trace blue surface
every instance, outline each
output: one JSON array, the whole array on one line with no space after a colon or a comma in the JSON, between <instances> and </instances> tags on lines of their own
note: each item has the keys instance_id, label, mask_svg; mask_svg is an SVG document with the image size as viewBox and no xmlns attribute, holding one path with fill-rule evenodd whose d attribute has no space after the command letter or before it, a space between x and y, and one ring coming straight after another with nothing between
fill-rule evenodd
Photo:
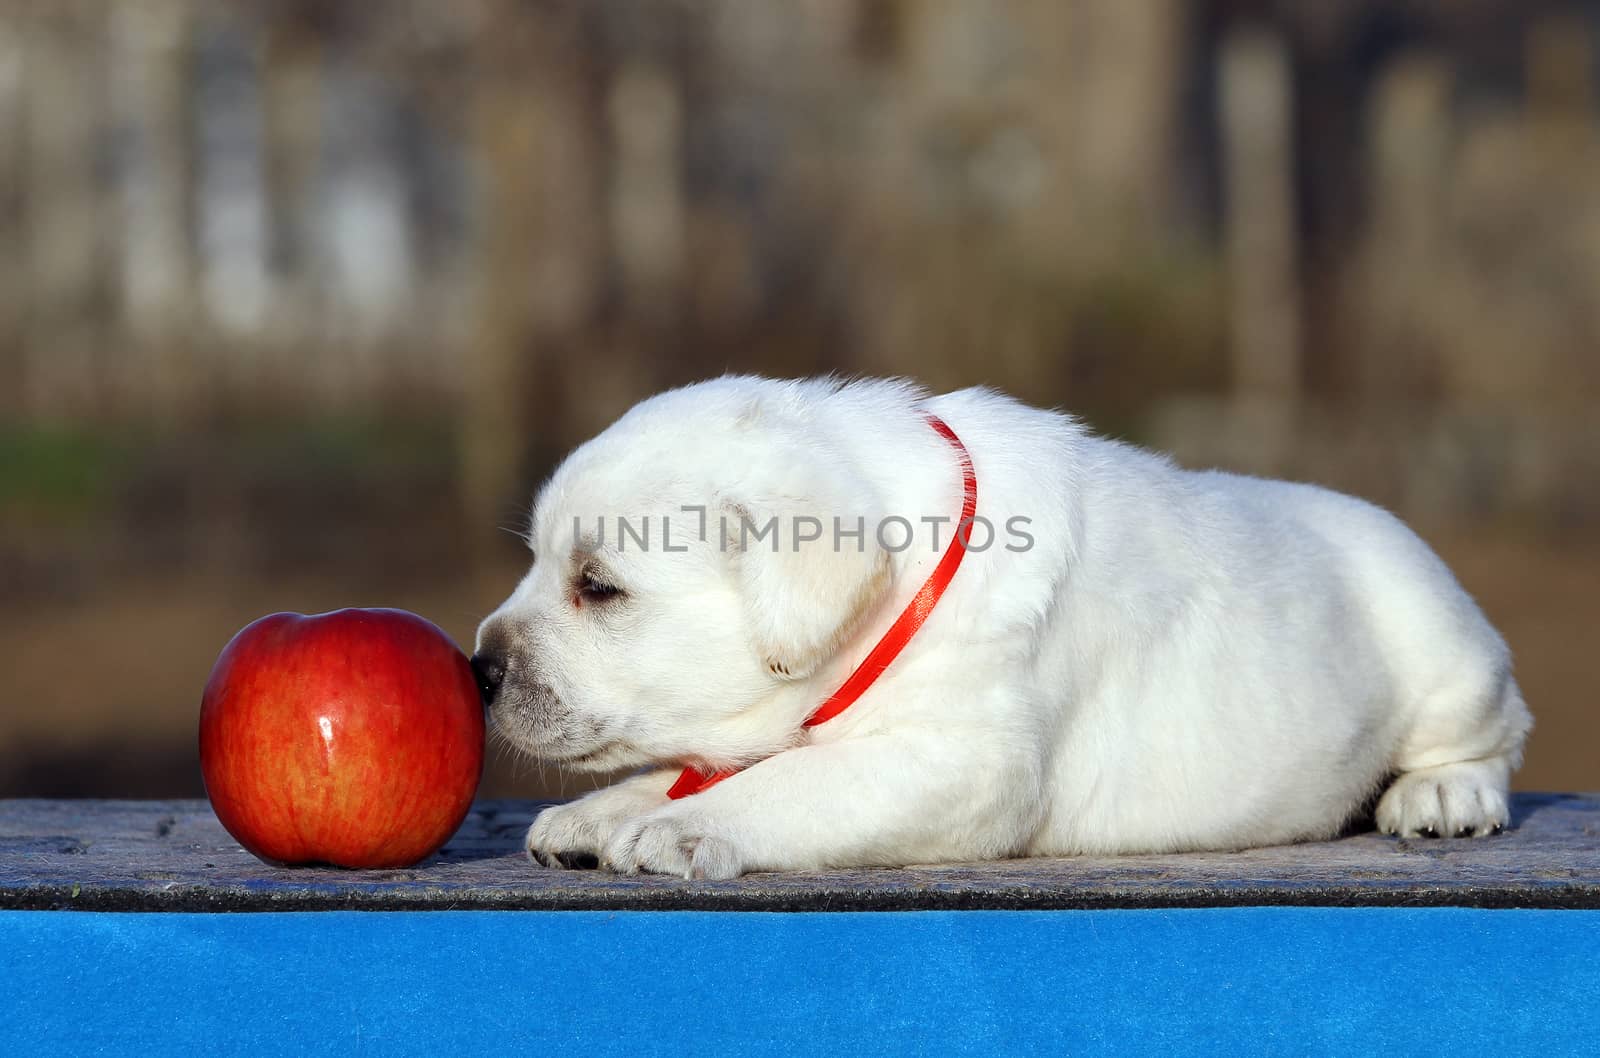
<instances>
[{"instance_id":1,"label":"blue surface","mask_svg":"<svg viewBox=\"0 0 1600 1058\"><path fill-rule=\"evenodd\" d=\"M0 1055L403 1055L534 1054L720 1056L767 1053L809 1054L1292 1055L1593 1054L1600 1043L1600 912L1448 909L1239 908L1161 911L856 913L852 914L405 912L258 914L128 914L0 912Z\"/></svg>"}]
</instances>

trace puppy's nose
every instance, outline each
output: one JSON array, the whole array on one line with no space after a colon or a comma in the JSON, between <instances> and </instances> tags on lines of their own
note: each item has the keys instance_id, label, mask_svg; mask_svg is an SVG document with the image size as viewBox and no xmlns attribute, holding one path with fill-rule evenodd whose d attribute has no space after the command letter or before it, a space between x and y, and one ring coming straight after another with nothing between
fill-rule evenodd
<instances>
[{"instance_id":1,"label":"puppy's nose","mask_svg":"<svg viewBox=\"0 0 1600 1058\"><path fill-rule=\"evenodd\" d=\"M493 654L478 653L471 658L470 664L475 676L483 703L486 707L490 705L505 676L505 665L502 658Z\"/></svg>"}]
</instances>

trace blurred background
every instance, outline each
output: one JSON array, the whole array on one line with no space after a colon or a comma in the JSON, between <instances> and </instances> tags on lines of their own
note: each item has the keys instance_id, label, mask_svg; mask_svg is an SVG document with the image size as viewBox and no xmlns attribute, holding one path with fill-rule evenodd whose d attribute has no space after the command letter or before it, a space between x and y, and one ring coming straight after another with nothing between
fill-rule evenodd
<instances>
[{"instance_id":1,"label":"blurred background","mask_svg":"<svg viewBox=\"0 0 1600 1058\"><path fill-rule=\"evenodd\" d=\"M1395 509L1439 549L1510 640L1537 721L1521 787L1600 789L1595 662L1600 624L1600 4L1523 0L789 0L387 0L0 0L0 795L199 795L195 719L209 665L235 629L265 612L392 604L425 613L469 648L475 623L511 589L527 558L515 536L534 486L564 452L653 390L722 372L907 374L940 389L983 383L1080 413L1097 429L1204 464L1323 482ZM574 793L589 784L498 756L486 794Z\"/></svg>"}]
</instances>

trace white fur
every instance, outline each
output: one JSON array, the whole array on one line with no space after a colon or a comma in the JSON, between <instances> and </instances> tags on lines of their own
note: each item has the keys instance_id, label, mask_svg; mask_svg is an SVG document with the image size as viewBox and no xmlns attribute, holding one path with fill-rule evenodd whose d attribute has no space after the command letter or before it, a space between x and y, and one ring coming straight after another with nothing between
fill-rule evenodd
<instances>
[{"instance_id":1,"label":"white fur","mask_svg":"<svg viewBox=\"0 0 1600 1058\"><path fill-rule=\"evenodd\" d=\"M646 767L641 775L540 816L527 841L541 863L593 856L615 869L725 878L746 871L1053 855L1237 848L1330 837L1390 784L1377 809L1378 826L1391 833L1484 834L1507 823L1506 788L1530 723L1504 643L1433 552L1394 517L1364 502L1312 486L1179 469L1162 457L1089 435L1073 420L979 388L933 397L902 381L775 381L730 376L663 394L640 404L559 467L534 506L532 571L478 635L507 656L509 674L492 711L498 728L528 752L584 768ZM818 728L800 726L883 634L939 558L921 518L958 513L962 480L954 451L924 420L933 411L966 442L978 478L978 513L997 529L993 546L968 553L946 596L905 651L852 709ZM603 514L609 524L599 559L626 596L590 602L576 595L575 515L587 530ZM668 803L664 790L680 765L748 768L704 793ZM871 526L894 514L919 526L915 546L895 554L877 545ZM737 516L784 525L779 554L767 542L738 551ZM650 515L650 551L616 541L610 522ZM833 548L832 517L867 522L865 546ZM786 527L799 514L829 526L821 541L796 544ZM1020 551L1004 527L1020 515L1034 544ZM707 509L707 540L699 540L684 504ZM732 518L730 549L719 546L718 516ZM661 517L671 520L672 553L661 548Z\"/></svg>"}]
</instances>

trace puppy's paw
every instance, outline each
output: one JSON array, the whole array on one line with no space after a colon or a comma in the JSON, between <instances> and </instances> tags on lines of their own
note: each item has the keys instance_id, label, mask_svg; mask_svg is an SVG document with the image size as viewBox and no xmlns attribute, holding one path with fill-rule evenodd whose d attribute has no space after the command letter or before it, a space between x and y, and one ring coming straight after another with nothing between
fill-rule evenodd
<instances>
[{"instance_id":1,"label":"puppy's paw","mask_svg":"<svg viewBox=\"0 0 1600 1058\"><path fill-rule=\"evenodd\" d=\"M623 874L654 873L674 875L688 879L718 880L735 878L743 872L743 864L734 844L725 837L711 833L699 812L671 806L625 823L614 832L606 843L602 856L602 865Z\"/></svg>"},{"instance_id":2,"label":"puppy's paw","mask_svg":"<svg viewBox=\"0 0 1600 1058\"><path fill-rule=\"evenodd\" d=\"M526 834L524 847L530 858L544 867L582 869L596 867L607 839L626 820L640 816L665 803L665 794L645 777L594 792L570 803L550 806L540 812Z\"/></svg>"},{"instance_id":3,"label":"puppy's paw","mask_svg":"<svg viewBox=\"0 0 1600 1058\"><path fill-rule=\"evenodd\" d=\"M1376 822L1380 832L1407 837L1473 837L1500 833L1509 823L1504 771L1490 762L1463 762L1403 773L1382 796L1376 812Z\"/></svg>"},{"instance_id":4,"label":"puppy's paw","mask_svg":"<svg viewBox=\"0 0 1600 1058\"><path fill-rule=\"evenodd\" d=\"M524 843L525 851L532 860L545 867L582 869L597 866L599 849L612 828L607 815L588 809L580 802L551 806L541 811L527 832Z\"/></svg>"}]
</instances>

